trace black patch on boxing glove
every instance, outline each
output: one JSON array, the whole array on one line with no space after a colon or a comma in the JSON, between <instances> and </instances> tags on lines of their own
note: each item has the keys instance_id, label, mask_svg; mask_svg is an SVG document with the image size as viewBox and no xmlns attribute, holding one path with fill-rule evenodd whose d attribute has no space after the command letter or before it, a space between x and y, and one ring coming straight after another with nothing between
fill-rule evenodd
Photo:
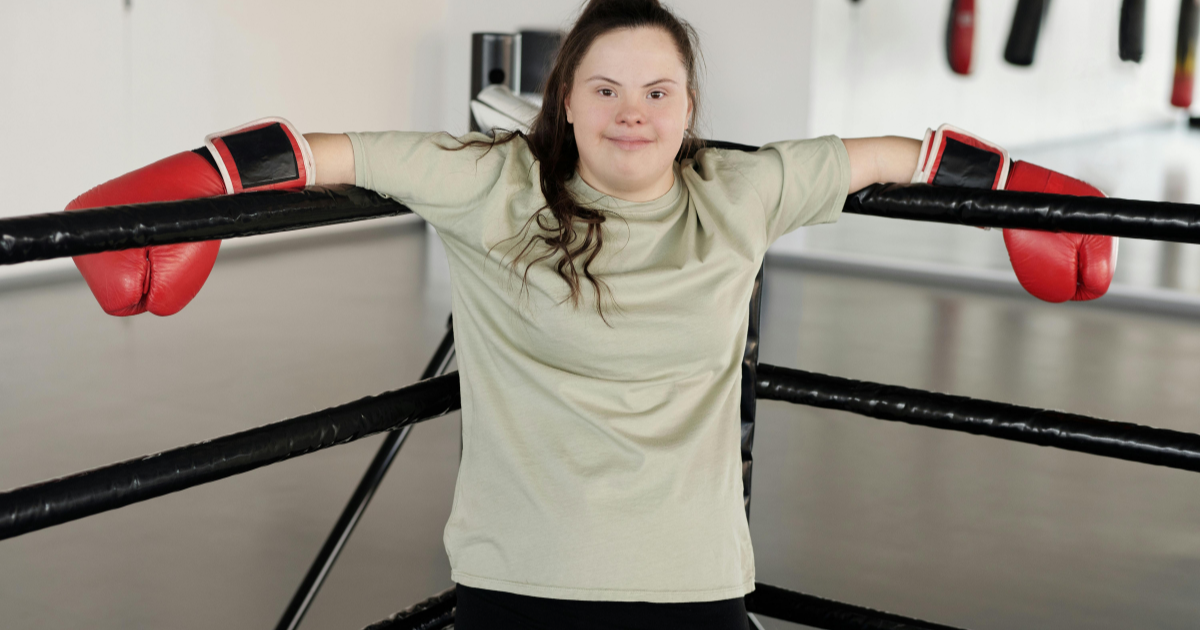
<instances>
[{"instance_id":1,"label":"black patch on boxing glove","mask_svg":"<svg viewBox=\"0 0 1200 630\"><path fill-rule=\"evenodd\" d=\"M212 167L215 172L219 173L220 171L218 165L207 147L202 147L192 150L193 153L201 157Z\"/></svg>"},{"instance_id":2,"label":"black patch on boxing glove","mask_svg":"<svg viewBox=\"0 0 1200 630\"><path fill-rule=\"evenodd\" d=\"M294 149L286 133L278 122L261 128L221 137L235 163L243 189L250 189L295 180L299 178Z\"/></svg>"},{"instance_id":3,"label":"black patch on boxing glove","mask_svg":"<svg viewBox=\"0 0 1200 630\"><path fill-rule=\"evenodd\" d=\"M1001 168L1001 155L972 146L946 137L939 165L932 184L941 186L992 189L995 183L996 177Z\"/></svg>"}]
</instances>

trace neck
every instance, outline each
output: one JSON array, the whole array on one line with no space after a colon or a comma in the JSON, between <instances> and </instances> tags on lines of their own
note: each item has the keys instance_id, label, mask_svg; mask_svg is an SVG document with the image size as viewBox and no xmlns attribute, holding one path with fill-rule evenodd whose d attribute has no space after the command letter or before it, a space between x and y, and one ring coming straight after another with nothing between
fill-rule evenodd
<instances>
[{"instance_id":1,"label":"neck","mask_svg":"<svg viewBox=\"0 0 1200 630\"><path fill-rule=\"evenodd\" d=\"M661 197L669 192L674 185L674 170L673 165L660 177L652 183L633 186L623 186L604 181L589 170L581 160L577 166L577 171L584 182L597 191L620 200L637 203L652 201Z\"/></svg>"}]
</instances>

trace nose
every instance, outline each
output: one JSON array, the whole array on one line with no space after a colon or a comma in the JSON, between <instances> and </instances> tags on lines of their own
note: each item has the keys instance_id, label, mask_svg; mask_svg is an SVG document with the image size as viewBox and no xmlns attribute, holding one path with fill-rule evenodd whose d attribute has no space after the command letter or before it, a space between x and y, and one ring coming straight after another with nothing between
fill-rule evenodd
<instances>
[{"instance_id":1,"label":"nose","mask_svg":"<svg viewBox=\"0 0 1200 630\"><path fill-rule=\"evenodd\" d=\"M632 99L622 99L621 106L618 112L617 119L617 123L635 126L644 124L646 119L642 101L637 97Z\"/></svg>"}]
</instances>

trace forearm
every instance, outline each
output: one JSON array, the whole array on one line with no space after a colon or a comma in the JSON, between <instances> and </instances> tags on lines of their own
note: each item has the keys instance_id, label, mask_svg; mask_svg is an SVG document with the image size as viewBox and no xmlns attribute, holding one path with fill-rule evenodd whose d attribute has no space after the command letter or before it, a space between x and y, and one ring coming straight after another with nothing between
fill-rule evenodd
<instances>
[{"instance_id":1,"label":"forearm","mask_svg":"<svg viewBox=\"0 0 1200 630\"><path fill-rule=\"evenodd\" d=\"M850 161L851 176L850 191L855 192L869 185L877 183L909 182L915 172L921 145L921 141L909 138L887 136L883 137L843 139Z\"/></svg>"},{"instance_id":2,"label":"forearm","mask_svg":"<svg viewBox=\"0 0 1200 630\"><path fill-rule=\"evenodd\" d=\"M353 150L349 137L344 134L310 133L304 135L311 149L316 167L316 185L355 184L355 167Z\"/></svg>"}]
</instances>

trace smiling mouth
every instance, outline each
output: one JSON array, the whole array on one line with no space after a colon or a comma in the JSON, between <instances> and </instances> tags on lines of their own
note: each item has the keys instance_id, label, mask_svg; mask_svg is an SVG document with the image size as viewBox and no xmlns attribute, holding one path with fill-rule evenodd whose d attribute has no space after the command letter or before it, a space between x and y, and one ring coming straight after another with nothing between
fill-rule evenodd
<instances>
[{"instance_id":1,"label":"smiling mouth","mask_svg":"<svg viewBox=\"0 0 1200 630\"><path fill-rule=\"evenodd\" d=\"M645 138L629 137L608 137L606 139L613 143L618 147L625 150L637 150L649 146L653 141Z\"/></svg>"}]
</instances>

